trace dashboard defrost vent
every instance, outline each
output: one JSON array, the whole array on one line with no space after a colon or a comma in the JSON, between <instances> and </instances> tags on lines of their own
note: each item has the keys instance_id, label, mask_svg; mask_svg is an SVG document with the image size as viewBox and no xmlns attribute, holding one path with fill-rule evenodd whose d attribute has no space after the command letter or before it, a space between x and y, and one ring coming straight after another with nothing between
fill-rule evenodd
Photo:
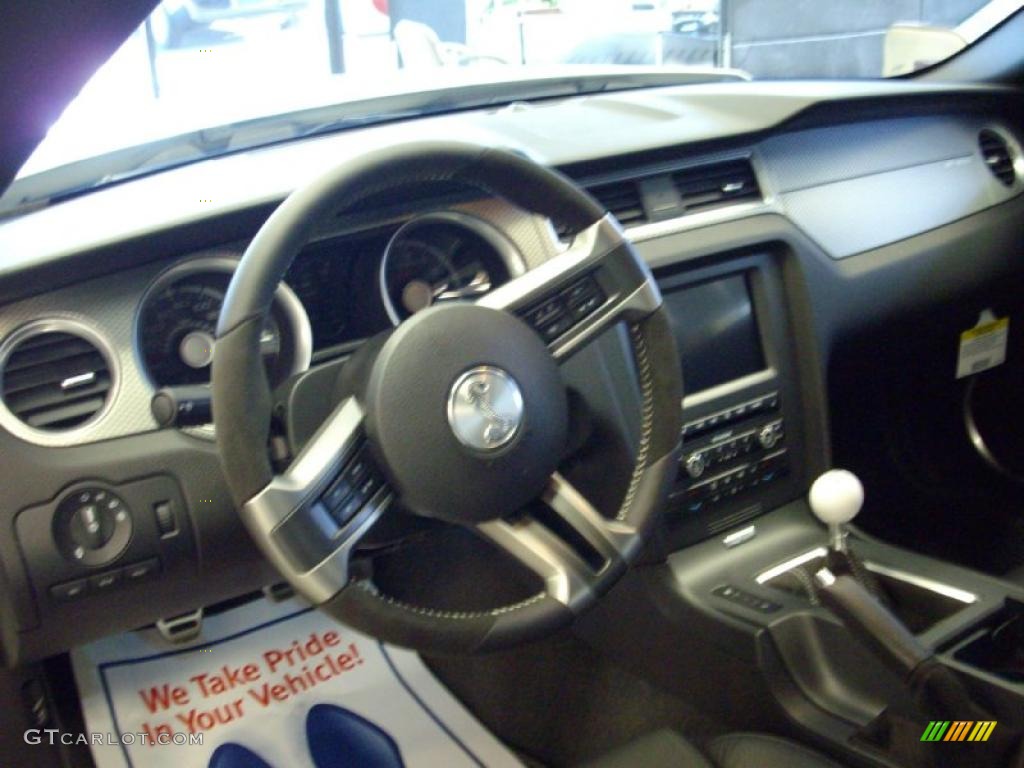
<instances>
[{"instance_id":1,"label":"dashboard defrost vent","mask_svg":"<svg viewBox=\"0 0 1024 768\"><path fill-rule=\"evenodd\" d=\"M616 217L623 227L645 223L647 219L638 182L631 179L592 186L588 188L589 193L595 197L602 205Z\"/></svg>"},{"instance_id":2,"label":"dashboard defrost vent","mask_svg":"<svg viewBox=\"0 0 1024 768\"><path fill-rule=\"evenodd\" d=\"M1012 155L1006 140L994 131L986 129L979 132L979 145L984 162L991 172L1006 186L1011 186L1015 179L1015 173Z\"/></svg>"},{"instance_id":3,"label":"dashboard defrost vent","mask_svg":"<svg viewBox=\"0 0 1024 768\"><path fill-rule=\"evenodd\" d=\"M761 194L755 174L749 160L741 159L714 164L691 167L672 173L672 180L680 196L682 206L685 214L751 200L761 200Z\"/></svg>"},{"instance_id":4,"label":"dashboard defrost vent","mask_svg":"<svg viewBox=\"0 0 1024 768\"><path fill-rule=\"evenodd\" d=\"M34 333L28 332L9 347L0 362L0 396L10 413L30 428L46 431L62 431L81 425L93 418L104 408L112 387L112 374L108 360L94 342L77 333L54 330L41 330Z\"/></svg>"}]
</instances>

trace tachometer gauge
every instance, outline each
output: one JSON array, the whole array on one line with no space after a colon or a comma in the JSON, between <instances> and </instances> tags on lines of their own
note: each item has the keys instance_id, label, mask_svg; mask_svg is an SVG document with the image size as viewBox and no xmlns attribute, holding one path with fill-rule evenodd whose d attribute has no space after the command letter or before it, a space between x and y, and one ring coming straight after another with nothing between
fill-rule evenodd
<instances>
[{"instance_id":1,"label":"tachometer gauge","mask_svg":"<svg viewBox=\"0 0 1024 768\"><path fill-rule=\"evenodd\" d=\"M380 268L380 286L383 302L390 318L396 325L413 314L435 304L452 301L472 301L524 271L522 260L515 248L499 231L475 217L453 212L426 214L409 221L396 232L387 246Z\"/></svg>"},{"instance_id":2,"label":"tachometer gauge","mask_svg":"<svg viewBox=\"0 0 1024 768\"><path fill-rule=\"evenodd\" d=\"M225 259L187 261L163 274L149 290L141 305L136 331L139 355L153 385L157 387L204 384L209 383L217 321L235 262ZM309 322L298 300L290 290L282 288L262 331L261 348L271 382L276 383L291 373L308 367L311 352Z\"/></svg>"}]
</instances>

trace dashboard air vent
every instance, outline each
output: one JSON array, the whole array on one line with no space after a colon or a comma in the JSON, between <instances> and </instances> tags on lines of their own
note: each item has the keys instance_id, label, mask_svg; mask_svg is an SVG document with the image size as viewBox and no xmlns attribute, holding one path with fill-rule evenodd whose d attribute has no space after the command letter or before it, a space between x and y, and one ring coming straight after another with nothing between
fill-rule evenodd
<instances>
[{"instance_id":1,"label":"dashboard air vent","mask_svg":"<svg viewBox=\"0 0 1024 768\"><path fill-rule=\"evenodd\" d=\"M645 223L647 219L639 186L636 180L629 179L589 187L588 191L609 211L615 216L623 227Z\"/></svg>"},{"instance_id":2,"label":"dashboard air vent","mask_svg":"<svg viewBox=\"0 0 1024 768\"><path fill-rule=\"evenodd\" d=\"M93 342L78 333L53 330L42 330L23 336L6 351L0 371L0 396L10 413L33 429L48 431L67 430L87 422L103 409L112 388L112 373L107 358Z\"/></svg>"},{"instance_id":3,"label":"dashboard air vent","mask_svg":"<svg viewBox=\"0 0 1024 768\"><path fill-rule=\"evenodd\" d=\"M749 160L740 159L709 165L698 166L677 171L672 174L672 180L679 194L684 211L690 213L749 200L761 200L761 195L755 174Z\"/></svg>"},{"instance_id":4,"label":"dashboard air vent","mask_svg":"<svg viewBox=\"0 0 1024 768\"><path fill-rule=\"evenodd\" d=\"M986 129L981 131L979 135L979 145L984 162L992 173L1006 186L1011 186L1016 178L1011 153L1006 140L994 131Z\"/></svg>"}]
</instances>

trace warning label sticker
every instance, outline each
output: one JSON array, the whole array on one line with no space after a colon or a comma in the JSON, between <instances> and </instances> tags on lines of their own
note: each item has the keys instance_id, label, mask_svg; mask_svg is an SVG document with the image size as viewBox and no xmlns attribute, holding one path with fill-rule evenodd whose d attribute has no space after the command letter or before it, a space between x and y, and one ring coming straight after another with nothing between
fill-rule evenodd
<instances>
[{"instance_id":1,"label":"warning label sticker","mask_svg":"<svg viewBox=\"0 0 1024 768\"><path fill-rule=\"evenodd\" d=\"M1009 326L1009 318L994 318L990 312L985 312L978 325L961 333L956 375L958 379L996 367L1005 361Z\"/></svg>"}]
</instances>

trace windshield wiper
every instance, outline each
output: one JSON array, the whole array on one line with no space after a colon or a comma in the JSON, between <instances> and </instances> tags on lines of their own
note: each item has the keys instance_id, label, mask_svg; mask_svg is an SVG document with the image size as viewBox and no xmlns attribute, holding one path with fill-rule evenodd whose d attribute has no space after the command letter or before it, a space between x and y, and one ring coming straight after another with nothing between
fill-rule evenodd
<instances>
[{"instance_id":1,"label":"windshield wiper","mask_svg":"<svg viewBox=\"0 0 1024 768\"><path fill-rule=\"evenodd\" d=\"M278 143L355 128L425 116L525 102L639 89L747 79L741 74L728 70L695 69L691 70L588 72L503 81L462 84L411 93L398 93L264 117L185 133L93 157L16 180L0 198L0 218L11 217L115 183L206 159Z\"/></svg>"}]
</instances>

